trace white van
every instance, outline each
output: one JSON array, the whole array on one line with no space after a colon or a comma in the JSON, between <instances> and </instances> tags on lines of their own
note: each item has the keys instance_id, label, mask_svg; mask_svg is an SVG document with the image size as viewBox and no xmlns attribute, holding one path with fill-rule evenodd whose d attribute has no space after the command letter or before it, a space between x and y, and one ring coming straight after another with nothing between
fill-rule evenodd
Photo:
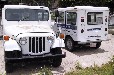
<instances>
[{"instance_id":1,"label":"white van","mask_svg":"<svg viewBox=\"0 0 114 75\"><path fill-rule=\"evenodd\" d=\"M65 46L67 50L72 51L73 51L76 46L78 47L84 45L88 45L96 49L100 47L102 41L104 41L108 40L108 23L109 11L108 7L101 7L85 6L76 6L74 7L60 8L59 7L55 13L56 18L55 29L56 27L58 31L59 30L61 26L61 31L64 35L65 33L65 39L64 37L65 42ZM59 34L59 32L56 32L56 34Z\"/></svg>"},{"instance_id":2,"label":"white van","mask_svg":"<svg viewBox=\"0 0 114 75\"><path fill-rule=\"evenodd\" d=\"M51 16L49 10L49 8L44 6L36 6L18 5L5 5L3 9L2 10L2 16L1 25L3 25L3 31L4 49L5 69L8 73L13 71L14 67L13 67L14 65L13 64L18 62L22 62L28 60L32 61L32 59L35 60L46 60L46 61L50 60L52 65L52 66L57 67L61 65L62 59L63 58L65 58L66 54L64 53L62 53L61 47L64 47L64 37L62 33L59 37L56 37L55 31L54 30L51 25Z\"/></svg>"}]
</instances>

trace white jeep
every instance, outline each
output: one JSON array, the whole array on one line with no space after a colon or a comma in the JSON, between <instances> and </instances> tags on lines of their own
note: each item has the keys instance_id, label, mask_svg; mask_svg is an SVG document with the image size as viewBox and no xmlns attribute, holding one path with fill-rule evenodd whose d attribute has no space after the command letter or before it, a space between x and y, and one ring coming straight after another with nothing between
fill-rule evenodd
<instances>
[{"instance_id":1,"label":"white jeep","mask_svg":"<svg viewBox=\"0 0 114 75\"><path fill-rule=\"evenodd\" d=\"M36 6L18 5L5 5L3 9L2 10L2 16L1 25L3 25L3 34L4 44L4 48L5 56L4 54L5 62L5 69L7 73L11 72L13 71L13 67L15 62L20 62L25 61L31 59L39 60L37 59L45 60L49 59L51 61L52 65L52 66L57 67L61 65L62 59L63 58L65 58L66 54L67 53L62 53L61 47L64 47L64 42L63 37L64 39L64 34L59 34L61 35L57 36L56 35L53 28L52 30L51 21L51 15L48 7L40 6Z\"/></svg>"}]
</instances>

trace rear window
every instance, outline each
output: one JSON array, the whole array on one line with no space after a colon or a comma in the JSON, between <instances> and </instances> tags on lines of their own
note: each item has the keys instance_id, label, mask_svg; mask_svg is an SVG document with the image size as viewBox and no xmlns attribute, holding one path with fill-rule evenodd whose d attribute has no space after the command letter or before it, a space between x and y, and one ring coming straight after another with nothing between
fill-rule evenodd
<instances>
[{"instance_id":1,"label":"rear window","mask_svg":"<svg viewBox=\"0 0 114 75\"><path fill-rule=\"evenodd\" d=\"M103 24L103 12L88 12L87 15L87 24L90 25L96 25Z\"/></svg>"}]
</instances>

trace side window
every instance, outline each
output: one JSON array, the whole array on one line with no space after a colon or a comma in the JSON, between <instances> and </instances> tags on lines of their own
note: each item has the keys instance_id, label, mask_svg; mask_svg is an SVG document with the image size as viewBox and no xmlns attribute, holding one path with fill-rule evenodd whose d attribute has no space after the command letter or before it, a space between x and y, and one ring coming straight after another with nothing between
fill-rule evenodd
<instances>
[{"instance_id":1,"label":"side window","mask_svg":"<svg viewBox=\"0 0 114 75\"><path fill-rule=\"evenodd\" d=\"M63 24L64 24L64 12L59 12L58 23Z\"/></svg>"},{"instance_id":2,"label":"side window","mask_svg":"<svg viewBox=\"0 0 114 75\"><path fill-rule=\"evenodd\" d=\"M74 25L76 25L77 13L75 12L67 12L67 24Z\"/></svg>"},{"instance_id":3,"label":"side window","mask_svg":"<svg viewBox=\"0 0 114 75\"><path fill-rule=\"evenodd\" d=\"M103 12L89 12L87 15L87 24L90 25L94 25L103 24Z\"/></svg>"}]
</instances>

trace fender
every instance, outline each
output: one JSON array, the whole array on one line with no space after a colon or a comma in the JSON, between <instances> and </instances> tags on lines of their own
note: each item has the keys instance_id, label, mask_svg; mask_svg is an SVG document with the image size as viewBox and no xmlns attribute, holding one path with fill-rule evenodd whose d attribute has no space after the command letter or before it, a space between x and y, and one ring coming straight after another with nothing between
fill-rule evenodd
<instances>
[{"instance_id":1,"label":"fender","mask_svg":"<svg viewBox=\"0 0 114 75\"><path fill-rule=\"evenodd\" d=\"M21 51L21 49L17 42L15 40L9 39L9 41L5 41L4 44L4 50L7 51L12 51L17 50Z\"/></svg>"},{"instance_id":2,"label":"fender","mask_svg":"<svg viewBox=\"0 0 114 75\"><path fill-rule=\"evenodd\" d=\"M61 47L65 47L64 40L59 38L60 37L56 38L52 46L52 48Z\"/></svg>"}]
</instances>

